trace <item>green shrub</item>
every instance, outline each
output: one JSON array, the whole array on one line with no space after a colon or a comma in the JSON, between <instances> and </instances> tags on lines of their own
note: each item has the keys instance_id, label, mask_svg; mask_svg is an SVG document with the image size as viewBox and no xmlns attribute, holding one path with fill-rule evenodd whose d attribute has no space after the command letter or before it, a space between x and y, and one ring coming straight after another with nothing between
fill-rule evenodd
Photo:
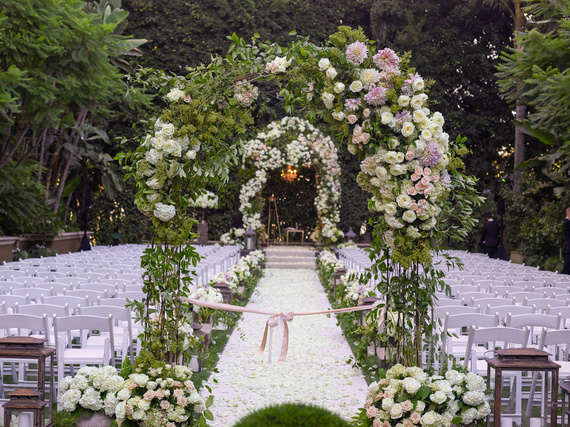
<instances>
[{"instance_id":1,"label":"green shrub","mask_svg":"<svg viewBox=\"0 0 570 427\"><path fill-rule=\"evenodd\" d=\"M280 404L282 405L271 406L257 411L245 417L236 423L234 427L332 427L347 427L350 425L339 416L325 409L313 406L302 404Z\"/></svg>"}]
</instances>

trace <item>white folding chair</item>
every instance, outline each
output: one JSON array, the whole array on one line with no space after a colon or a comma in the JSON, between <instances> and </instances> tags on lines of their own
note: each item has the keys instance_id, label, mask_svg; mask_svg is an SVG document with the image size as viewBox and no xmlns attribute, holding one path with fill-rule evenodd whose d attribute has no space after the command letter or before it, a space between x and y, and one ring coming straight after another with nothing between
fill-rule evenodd
<instances>
[{"instance_id":1,"label":"white folding chair","mask_svg":"<svg viewBox=\"0 0 570 427\"><path fill-rule=\"evenodd\" d=\"M114 347L113 324L113 319L111 314L106 318L94 316L78 316L58 317L54 317L54 329L56 340L56 351L58 382L63 379L65 372L65 366L69 365L70 374L74 376L74 365L103 365L110 364L115 367L114 358L112 356ZM106 332L109 334L101 349L85 348L85 343L89 337L97 333L101 334ZM80 335L79 346L72 347L71 332L80 330Z\"/></svg>"}]
</instances>

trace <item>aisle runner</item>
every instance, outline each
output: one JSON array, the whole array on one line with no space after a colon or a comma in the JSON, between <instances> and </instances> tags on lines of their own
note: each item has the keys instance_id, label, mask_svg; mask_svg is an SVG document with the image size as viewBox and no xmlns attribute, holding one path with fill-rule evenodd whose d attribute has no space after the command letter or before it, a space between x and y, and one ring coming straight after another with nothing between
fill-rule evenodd
<instances>
[{"instance_id":1,"label":"aisle runner","mask_svg":"<svg viewBox=\"0 0 570 427\"><path fill-rule=\"evenodd\" d=\"M256 354L264 331L267 316L245 313L231 336L217 366L219 373L214 375L218 382L214 384L212 376L208 381L215 399L212 409L214 416L213 427L230 426L245 415L259 408L283 402L300 402L318 405L338 413L348 420L358 412L366 397L366 383L360 371L353 370L346 362L352 353L333 316L322 315L295 317L289 325L290 329L289 351L285 362L267 363L267 352L262 356ZM307 270L265 269L265 276L260 282L247 307L272 312L326 310L330 305L314 271ZM272 350L278 355L282 333L278 328Z\"/></svg>"}]
</instances>

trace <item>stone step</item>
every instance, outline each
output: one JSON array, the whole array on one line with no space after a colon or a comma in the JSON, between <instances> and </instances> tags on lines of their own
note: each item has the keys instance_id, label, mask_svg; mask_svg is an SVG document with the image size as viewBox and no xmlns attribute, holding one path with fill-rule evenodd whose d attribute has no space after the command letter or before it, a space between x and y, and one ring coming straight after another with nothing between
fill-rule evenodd
<instances>
[{"instance_id":1,"label":"stone step","mask_svg":"<svg viewBox=\"0 0 570 427\"><path fill-rule=\"evenodd\" d=\"M303 262L305 263L297 262L276 262L268 261L266 267L266 268L277 269L306 269L315 270L315 264L311 263Z\"/></svg>"}]
</instances>

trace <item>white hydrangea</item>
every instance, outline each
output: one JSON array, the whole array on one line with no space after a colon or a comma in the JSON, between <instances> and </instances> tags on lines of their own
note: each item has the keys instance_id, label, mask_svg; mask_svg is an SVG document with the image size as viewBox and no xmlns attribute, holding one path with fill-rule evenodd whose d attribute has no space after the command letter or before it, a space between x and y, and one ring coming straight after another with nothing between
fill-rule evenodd
<instances>
[{"instance_id":1,"label":"white hydrangea","mask_svg":"<svg viewBox=\"0 0 570 427\"><path fill-rule=\"evenodd\" d=\"M159 202L155 204L154 208L153 215L162 221L166 222L172 219L176 214L176 209L174 205L164 204Z\"/></svg>"}]
</instances>

